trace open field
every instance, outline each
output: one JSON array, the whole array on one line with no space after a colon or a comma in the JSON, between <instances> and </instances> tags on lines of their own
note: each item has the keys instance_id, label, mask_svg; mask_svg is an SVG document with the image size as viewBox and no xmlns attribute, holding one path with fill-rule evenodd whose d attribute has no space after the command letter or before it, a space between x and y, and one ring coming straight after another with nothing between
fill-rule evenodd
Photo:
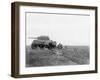
<instances>
[{"instance_id":1,"label":"open field","mask_svg":"<svg viewBox=\"0 0 100 80\"><path fill-rule=\"evenodd\" d=\"M67 46L60 50L56 50L61 52L61 54L57 54L53 51L46 49L31 49L30 46L26 46L26 67L33 67L48 66L54 66L69 65L78 65L89 64L89 47L87 46Z\"/></svg>"}]
</instances>

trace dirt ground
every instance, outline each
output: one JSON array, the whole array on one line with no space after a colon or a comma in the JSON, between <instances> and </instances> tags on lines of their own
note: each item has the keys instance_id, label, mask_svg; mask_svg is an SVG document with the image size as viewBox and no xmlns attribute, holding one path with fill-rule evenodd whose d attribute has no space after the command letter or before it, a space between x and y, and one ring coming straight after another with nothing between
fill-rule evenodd
<instances>
[{"instance_id":1,"label":"dirt ground","mask_svg":"<svg viewBox=\"0 0 100 80\"><path fill-rule=\"evenodd\" d=\"M26 49L26 67L33 67L48 66L54 66L69 65L77 65L81 64L79 65L89 64L89 47L87 46L66 46L62 49L60 50L54 49L56 50L41 49L31 49L30 46L27 46Z\"/></svg>"}]
</instances>

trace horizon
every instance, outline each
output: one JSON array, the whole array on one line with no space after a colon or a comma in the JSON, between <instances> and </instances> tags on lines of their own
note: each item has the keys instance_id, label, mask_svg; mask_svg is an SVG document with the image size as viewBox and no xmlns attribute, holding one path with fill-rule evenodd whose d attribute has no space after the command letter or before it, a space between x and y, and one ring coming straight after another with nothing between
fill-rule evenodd
<instances>
[{"instance_id":1,"label":"horizon","mask_svg":"<svg viewBox=\"0 0 100 80\"><path fill-rule=\"evenodd\" d=\"M41 35L45 35L50 37L50 39L56 41L58 43L60 43L64 45L90 45L90 16L84 16L68 15L63 15L49 14L33 13L27 13L26 16L26 44L29 45L32 43L32 40L28 39L30 37L36 37Z\"/></svg>"}]
</instances>

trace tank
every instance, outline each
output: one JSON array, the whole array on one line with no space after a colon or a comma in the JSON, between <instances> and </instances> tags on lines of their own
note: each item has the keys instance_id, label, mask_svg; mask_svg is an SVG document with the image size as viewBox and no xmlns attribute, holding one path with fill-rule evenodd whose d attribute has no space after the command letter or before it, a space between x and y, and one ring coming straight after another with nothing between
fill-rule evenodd
<instances>
[{"instance_id":1,"label":"tank","mask_svg":"<svg viewBox=\"0 0 100 80\"><path fill-rule=\"evenodd\" d=\"M56 41L49 40L51 39L47 36L38 36L40 37L35 37L31 45L31 47L32 49L41 48L53 49L56 48L56 43L57 45Z\"/></svg>"}]
</instances>

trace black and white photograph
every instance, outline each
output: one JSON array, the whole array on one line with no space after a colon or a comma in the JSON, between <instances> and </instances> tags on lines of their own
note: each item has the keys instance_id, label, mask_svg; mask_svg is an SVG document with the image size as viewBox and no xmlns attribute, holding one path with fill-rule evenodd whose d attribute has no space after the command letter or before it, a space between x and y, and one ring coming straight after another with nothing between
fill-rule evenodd
<instances>
[{"instance_id":1,"label":"black and white photograph","mask_svg":"<svg viewBox=\"0 0 100 80\"><path fill-rule=\"evenodd\" d=\"M48 76L76 74L95 73L97 73L97 7L95 6L89 6L73 5L55 4L37 3L19 2L15 2L13 3L12 4L12 57L11 55L12 61L12 76L15 77L31 77Z\"/></svg>"},{"instance_id":2,"label":"black and white photograph","mask_svg":"<svg viewBox=\"0 0 100 80\"><path fill-rule=\"evenodd\" d=\"M70 14L51 13L53 14L48 13L44 13L40 12L41 13L36 13L26 12L26 67L31 67L48 66L53 66L70 65L80 65L89 64L90 46L90 16L85 14Z\"/></svg>"}]
</instances>

